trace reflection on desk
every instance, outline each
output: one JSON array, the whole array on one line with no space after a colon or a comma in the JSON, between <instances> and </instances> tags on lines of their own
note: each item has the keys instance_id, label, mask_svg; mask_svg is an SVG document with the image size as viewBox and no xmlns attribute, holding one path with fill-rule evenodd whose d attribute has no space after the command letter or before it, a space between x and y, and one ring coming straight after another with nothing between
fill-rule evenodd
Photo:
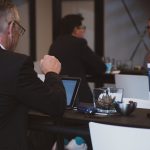
<instances>
[{"instance_id":1,"label":"reflection on desk","mask_svg":"<svg viewBox=\"0 0 150 150\"><path fill-rule=\"evenodd\" d=\"M146 128L150 128L150 120L147 116L148 113L150 113L150 110L148 109L136 109L131 115L124 117L126 116L116 115L98 116L90 115L90 116L78 113L78 112L73 111L65 112L64 116L63 118L64 122L68 122L69 124L69 121L72 122L86 124L90 122L90 121L102 123L118 125L126 126L137 127Z\"/></svg>"}]
</instances>

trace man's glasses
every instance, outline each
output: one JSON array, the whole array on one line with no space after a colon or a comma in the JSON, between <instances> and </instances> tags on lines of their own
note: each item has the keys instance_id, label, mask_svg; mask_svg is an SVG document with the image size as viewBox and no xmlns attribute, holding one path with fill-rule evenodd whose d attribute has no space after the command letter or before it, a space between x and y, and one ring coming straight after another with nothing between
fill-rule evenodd
<instances>
[{"instance_id":1,"label":"man's glasses","mask_svg":"<svg viewBox=\"0 0 150 150\"><path fill-rule=\"evenodd\" d=\"M17 25L17 30L20 36L24 36L22 35L24 34L26 30L25 29L18 21L14 20L15 21L11 21L7 24L10 25L12 23L16 25Z\"/></svg>"},{"instance_id":2,"label":"man's glasses","mask_svg":"<svg viewBox=\"0 0 150 150\"><path fill-rule=\"evenodd\" d=\"M23 36L24 32L25 34L25 29L19 22L15 21L13 22L19 27L17 28L20 36Z\"/></svg>"}]
</instances>

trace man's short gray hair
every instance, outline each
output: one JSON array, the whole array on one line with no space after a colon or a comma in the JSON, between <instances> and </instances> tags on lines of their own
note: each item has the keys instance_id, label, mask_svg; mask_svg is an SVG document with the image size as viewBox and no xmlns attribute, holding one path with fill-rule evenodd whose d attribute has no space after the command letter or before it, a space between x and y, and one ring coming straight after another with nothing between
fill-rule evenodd
<instances>
[{"instance_id":1,"label":"man's short gray hair","mask_svg":"<svg viewBox=\"0 0 150 150\"><path fill-rule=\"evenodd\" d=\"M0 0L0 34L1 34L5 31L7 27L9 22L16 20L18 21L19 19L18 11L15 5L12 3L5 0Z\"/></svg>"}]
</instances>

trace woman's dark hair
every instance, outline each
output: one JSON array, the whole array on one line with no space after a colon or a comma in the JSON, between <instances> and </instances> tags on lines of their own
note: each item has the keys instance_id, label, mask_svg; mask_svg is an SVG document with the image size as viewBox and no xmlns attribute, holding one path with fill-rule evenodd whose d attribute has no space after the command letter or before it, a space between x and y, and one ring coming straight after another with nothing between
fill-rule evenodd
<instances>
[{"instance_id":1,"label":"woman's dark hair","mask_svg":"<svg viewBox=\"0 0 150 150\"><path fill-rule=\"evenodd\" d=\"M62 35L67 34L71 34L72 33L74 28L79 26L82 25L82 20L84 19L81 14L71 14L64 16L61 21L60 32Z\"/></svg>"}]
</instances>

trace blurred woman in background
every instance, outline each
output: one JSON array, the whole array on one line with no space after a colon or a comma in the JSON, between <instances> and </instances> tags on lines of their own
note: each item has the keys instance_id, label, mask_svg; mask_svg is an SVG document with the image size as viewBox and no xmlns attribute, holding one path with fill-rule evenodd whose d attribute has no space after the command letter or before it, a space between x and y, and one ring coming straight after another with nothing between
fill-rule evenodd
<instances>
[{"instance_id":1,"label":"blurred woman in background","mask_svg":"<svg viewBox=\"0 0 150 150\"><path fill-rule=\"evenodd\" d=\"M83 19L84 19L81 14L71 14L64 16L61 21L60 28L60 35L54 42L50 47L49 52L50 55L53 55L57 57L60 61L62 65L62 69L61 73L62 75L66 75L72 77L80 77L81 79L81 84L79 90L78 96L79 102L93 102L93 98L92 93L88 84L86 77L87 74L94 76L96 76L100 78L105 72L105 65L101 58L94 53L90 48L87 43L87 42L84 38L85 33L86 29L86 26L82 24Z\"/></svg>"}]
</instances>

